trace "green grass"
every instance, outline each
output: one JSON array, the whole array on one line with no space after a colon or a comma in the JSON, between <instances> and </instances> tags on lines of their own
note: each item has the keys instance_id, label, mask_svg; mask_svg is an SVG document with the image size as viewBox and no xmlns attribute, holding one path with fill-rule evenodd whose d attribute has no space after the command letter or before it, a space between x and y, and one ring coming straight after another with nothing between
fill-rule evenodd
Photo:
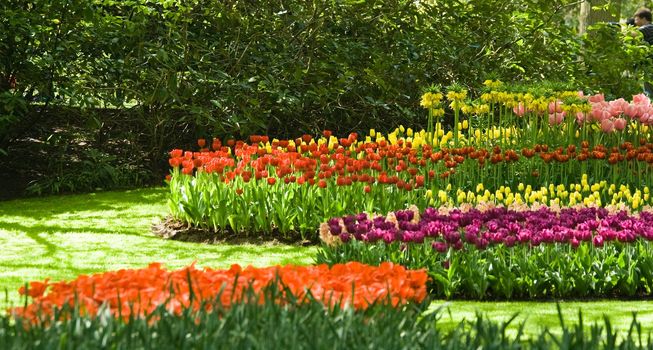
<instances>
[{"instance_id":1,"label":"green grass","mask_svg":"<svg viewBox=\"0 0 653 350\"><path fill-rule=\"evenodd\" d=\"M164 262L169 268L178 268L196 261L198 266L215 267L227 267L233 264L264 266L289 263L311 264L317 248L281 245L210 245L164 240L152 234L150 228L152 224L160 221L167 213L165 188L37 198L0 202L0 289L9 290L9 304L17 304L20 300L17 290L26 282L48 278L54 281L74 279L78 275L127 268L141 268L154 261ZM444 325L453 325L462 319L473 320L477 311L487 314L493 320L506 320L515 313L521 313L511 328L514 332L518 323L525 320L527 333L534 334L544 325L556 329L559 325L555 302L505 302L435 301L431 308L445 307L441 320ZM630 324L633 310L638 312L638 317L646 329L653 331L653 301L593 301L589 302L565 302L561 304L565 320L576 321L579 308L583 310L586 321L602 321L602 314L609 314L614 325L625 330ZM0 298L0 309L9 306L4 298Z\"/></svg>"},{"instance_id":2,"label":"green grass","mask_svg":"<svg viewBox=\"0 0 653 350\"><path fill-rule=\"evenodd\" d=\"M18 288L27 282L49 278L54 281L74 279L78 275L127 268L142 268L155 261L162 262L169 268L179 268L196 262L198 266L207 267L226 268L233 264L264 266L289 263L302 264L312 264L315 249L288 245L211 245L164 240L151 233L151 225L160 221L167 213L165 188L37 198L0 202L0 291L6 288L9 292L9 303L14 304L19 301ZM0 308L7 306L4 296L0 302Z\"/></svg>"},{"instance_id":3,"label":"green grass","mask_svg":"<svg viewBox=\"0 0 653 350\"><path fill-rule=\"evenodd\" d=\"M527 302L489 302L467 301L451 301L437 300L430 305L429 312L440 308L441 324L445 327L455 327L462 319L475 320L477 312L485 314L495 321L507 321L515 314L519 315L511 324L509 335L515 335L519 324L525 321L525 333L529 335L539 334L542 328L547 327L555 334L560 328L560 324L556 302L543 302L539 301ZM642 329L646 332L653 332L653 300L602 300L598 301L559 301L564 321L567 326L578 323L580 309L583 315L583 323L587 326L595 322L603 325L603 316L608 315L614 328L627 332L633 317L633 312L637 312L637 318L642 324Z\"/></svg>"}]
</instances>

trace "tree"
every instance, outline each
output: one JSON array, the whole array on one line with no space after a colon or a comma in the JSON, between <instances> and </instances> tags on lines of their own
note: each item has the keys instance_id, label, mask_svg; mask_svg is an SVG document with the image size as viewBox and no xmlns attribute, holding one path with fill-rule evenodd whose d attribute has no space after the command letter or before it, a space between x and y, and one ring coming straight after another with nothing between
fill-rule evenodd
<instances>
[{"instance_id":1,"label":"tree","mask_svg":"<svg viewBox=\"0 0 653 350\"><path fill-rule=\"evenodd\" d=\"M581 3L579 18L579 29L578 27L579 34L584 34L586 31L588 26L602 22L618 22L620 19L622 4L622 0L586 0Z\"/></svg>"}]
</instances>

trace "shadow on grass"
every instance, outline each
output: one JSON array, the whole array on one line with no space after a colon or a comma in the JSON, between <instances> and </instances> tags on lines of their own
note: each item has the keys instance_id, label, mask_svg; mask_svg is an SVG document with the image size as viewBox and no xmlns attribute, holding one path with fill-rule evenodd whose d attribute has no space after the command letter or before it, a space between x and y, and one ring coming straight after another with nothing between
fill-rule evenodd
<instances>
[{"instance_id":1,"label":"shadow on grass","mask_svg":"<svg viewBox=\"0 0 653 350\"><path fill-rule=\"evenodd\" d=\"M168 192L166 188L150 188L146 189L131 190L116 192L101 192L88 194L74 195L63 195L38 198L20 199L0 202L0 212L4 216L22 217L47 219L55 217L62 214L93 211L119 210L134 206L135 204L146 205L156 204L165 205Z\"/></svg>"},{"instance_id":2,"label":"shadow on grass","mask_svg":"<svg viewBox=\"0 0 653 350\"><path fill-rule=\"evenodd\" d=\"M101 227L90 225L81 226L77 225L63 226L55 224L43 224L25 225L18 223L9 223L0 221L0 230L22 232L37 242L38 243L45 238L40 237L41 234L70 233L82 233L105 234L117 234L133 236L139 236L145 238L158 238L146 230L141 232L139 230L131 230L127 228L107 229ZM142 219L147 220L151 218L147 216ZM75 223L79 223L78 219Z\"/></svg>"}]
</instances>

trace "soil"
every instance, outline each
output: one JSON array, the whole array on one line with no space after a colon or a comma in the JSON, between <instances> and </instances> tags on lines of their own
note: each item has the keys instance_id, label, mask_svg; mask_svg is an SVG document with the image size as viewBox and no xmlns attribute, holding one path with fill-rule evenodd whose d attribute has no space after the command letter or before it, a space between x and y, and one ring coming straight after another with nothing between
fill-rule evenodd
<instances>
[{"instance_id":1,"label":"soil","mask_svg":"<svg viewBox=\"0 0 653 350\"><path fill-rule=\"evenodd\" d=\"M273 237L261 235L255 235L243 236L243 234L236 234L231 231L221 231L217 232L211 229L196 227L168 217L165 220L152 226L152 230L154 234L165 239L170 239L179 241L209 244L225 244L238 245L243 244L270 245L285 245L310 246L318 243L308 240L299 240L281 239Z\"/></svg>"}]
</instances>

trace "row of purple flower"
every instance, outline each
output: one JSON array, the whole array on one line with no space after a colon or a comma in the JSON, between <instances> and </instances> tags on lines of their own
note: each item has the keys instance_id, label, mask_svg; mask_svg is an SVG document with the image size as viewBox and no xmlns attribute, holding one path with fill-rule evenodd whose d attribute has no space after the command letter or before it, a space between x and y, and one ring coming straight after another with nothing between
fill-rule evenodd
<instances>
[{"instance_id":1,"label":"row of purple flower","mask_svg":"<svg viewBox=\"0 0 653 350\"><path fill-rule=\"evenodd\" d=\"M604 208L567 208L560 210L555 210L545 207L533 210L517 211L501 207L485 210L472 209L467 211L455 209L443 213L433 208L428 208L421 214L416 209L396 211L385 216L371 217L364 213L329 219L328 224L323 224L321 236L327 244L338 243L346 243L353 239L371 243L382 240L387 243L398 242L409 242L422 243L428 239L433 239L433 248L443 253L450 247L461 250L466 242L474 245L479 249L484 249L491 245L501 244L510 247L518 244L536 246L545 243L566 243L576 248L584 241L591 242L599 248L609 241L633 242L640 238L653 241L653 213L646 211L633 215L625 211L611 212Z\"/></svg>"}]
</instances>

